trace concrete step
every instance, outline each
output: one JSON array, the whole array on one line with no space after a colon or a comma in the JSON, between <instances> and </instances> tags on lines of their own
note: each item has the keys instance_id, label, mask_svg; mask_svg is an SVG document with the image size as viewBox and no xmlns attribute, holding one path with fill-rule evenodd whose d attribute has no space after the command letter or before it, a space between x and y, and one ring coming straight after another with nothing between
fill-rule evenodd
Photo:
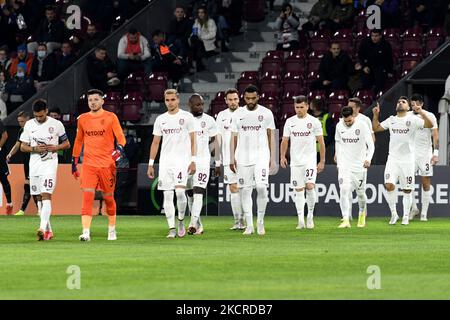
<instances>
[{"instance_id":1,"label":"concrete step","mask_svg":"<svg viewBox=\"0 0 450 320\"><path fill-rule=\"evenodd\" d=\"M231 87L235 87L233 83L226 83L219 82L215 83L193 83L192 86L192 91L195 92L213 92L226 91L226 90Z\"/></svg>"},{"instance_id":2,"label":"concrete step","mask_svg":"<svg viewBox=\"0 0 450 320\"><path fill-rule=\"evenodd\" d=\"M202 95L204 102L205 111L208 110L211 100L214 99L215 95L216 95L217 91L212 92L200 91L199 90L198 94ZM180 107L184 110L188 110L188 101L191 96L192 96L193 92L186 93L184 92L185 93L180 93Z\"/></svg>"},{"instance_id":3,"label":"concrete step","mask_svg":"<svg viewBox=\"0 0 450 320\"><path fill-rule=\"evenodd\" d=\"M223 53L208 60L211 63L234 62L240 62L259 63L265 55L267 53L264 51L257 51L253 52L241 51L232 51L234 52Z\"/></svg>"},{"instance_id":4,"label":"concrete step","mask_svg":"<svg viewBox=\"0 0 450 320\"><path fill-rule=\"evenodd\" d=\"M233 46L233 50L236 51L260 52L266 52L271 50L275 50L276 46L276 41L271 41L273 42L243 42L235 43Z\"/></svg>"},{"instance_id":5,"label":"concrete step","mask_svg":"<svg viewBox=\"0 0 450 320\"><path fill-rule=\"evenodd\" d=\"M239 36L235 37L231 39L231 48L233 48L233 44L238 43L243 41L246 42L272 42L277 40L277 34L276 30L266 31L263 32L254 30L250 30Z\"/></svg>"},{"instance_id":6,"label":"concrete step","mask_svg":"<svg viewBox=\"0 0 450 320\"><path fill-rule=\"evenodd\" d=\"M211 72L241 72L249 70L257 70L259 67L260 63L258 62L223 62L221 63L214 63L208 64L207 68Z\"/></svg>"},{"instance_id":7,"label":"concrete step","mask_svg":"<svg viewBox=\"0 0 450 320\"><path fill-rule=\"evenodd\" d=\"M186 88L183 87L183 91L186 92L188 91L188 86L194 83L217 83L215 82L233 84L240 78L241 72L218 72L214 73L208 72L201 72L189 77L184 78L182 83L186 84ZM253 69L249 69L245 71L256 71L257 69L251 70Z\"/></svg>"}]
</instances>

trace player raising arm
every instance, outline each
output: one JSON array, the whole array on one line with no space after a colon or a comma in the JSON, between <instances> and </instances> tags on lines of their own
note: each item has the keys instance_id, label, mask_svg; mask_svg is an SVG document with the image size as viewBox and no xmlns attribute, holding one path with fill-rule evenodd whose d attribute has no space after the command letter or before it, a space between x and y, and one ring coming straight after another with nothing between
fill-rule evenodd
<instances>
[{"instance_id":1,"label":"player raising arm","mask_svg":"<svg viewBox=\"0 0 450 320\"><path fill-rule=\"evenodd\" d=\"M422 109L417 112L421 118L409 113L409 98L402 96L398 100L396 108L397 114L388 118L380 123L379 120L380 108L378 103L373 109L373 120L372 118L373 129L375 133L389 130L390 135L389 152L384 174L385 185L387 192L386 198L391 212L391 218L389 224L395 224L399 218L396 207L397 196L395 192L395 186L398 180L403 193L403 215L402 224L405 225L409 224L409 215L412 204L412 196L411 192L414 188L415 182L414 168L415 162L415 148L414 139L417 131L423 128L432 128L433 124Z\"/></svg>"},{"instance_id":2,"label":"player raising arm","mask_svg":"<svg viewBox=\"0 0 450 320\"><path fill-rule=\"evenodd\" d=\"M88 104L91 111L82 114L78 117L77 132L72 157L72 173L76 179L79 175L77 166L83 144L84 145L82 171L81 172L81 187L83 191L82 202L82 222L83 232L79 237L80 241L90 241L90 228L92 220L92 208L94 200L96 188L103 192L103 198L106 204L106 209L108 216L108 240L117 240L115 225L116 225L116 204L113 196L116 182L116 163L121 157L126 140L118 119L114 113L107 111L102 108L104 102L103 97L103 92L96 89L92 89L87 92L88 100Z\"/></svg>"}]
</instances>

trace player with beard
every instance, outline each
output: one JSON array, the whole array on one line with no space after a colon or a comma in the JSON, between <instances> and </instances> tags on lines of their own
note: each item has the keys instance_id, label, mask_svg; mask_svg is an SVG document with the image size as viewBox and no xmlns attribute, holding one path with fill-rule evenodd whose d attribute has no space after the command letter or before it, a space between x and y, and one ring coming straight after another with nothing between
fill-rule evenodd
<instances>
[{"instance_id":1,"label":"player with beard","mask_svg":"<svg viewBox=\"0 0 450 320\"><path fill-rule=\"evenodd\" d=\"M391 212L391 218L389 224L396 224L399 218L396 207L397 197L395 188L398 180L403 193L403 212L402 225L409 225L409 215L412 204L412 195L411 191L414 189L415 181L414 169L415 165L415 144L414 139L416 134L420 129L433 127L433 123L428 117L423 110L418 110L419 117L408 112L410 108L408 97L401 96L398 100L396 108L396 115L388 118L380 123L379 121L380 107L378 103L373 109L373 120L372 118L373 129L375 133L389 130L390 135L389 152L384 174L385 185L387 192L386 198Z\"/></svg>"},{"instance_id":2,"label":"player with beard","mask_svg":"<svg viewBox=\"0 0 450 320\"><path fill-rule=\"evenodd\" d=\"M433 128L420 130L416 133L415 142L415 147L416 151L415 156L415 169L417 175L421 176L422 188L422 204L421 213L417 206L417 202L413 194L413 203L410 215L410 221L420 212L420 220L423 221L427 221L427 216L430 199L431 178L433 175L433 166L438 163L439 149L439 137L438 126L436 117L433 113L423 110L424 102L423 97L417 93L411 96L411 105L414 115L421 117L418 111L422 110L433 123Z\"/></svg>"}]
</instances>

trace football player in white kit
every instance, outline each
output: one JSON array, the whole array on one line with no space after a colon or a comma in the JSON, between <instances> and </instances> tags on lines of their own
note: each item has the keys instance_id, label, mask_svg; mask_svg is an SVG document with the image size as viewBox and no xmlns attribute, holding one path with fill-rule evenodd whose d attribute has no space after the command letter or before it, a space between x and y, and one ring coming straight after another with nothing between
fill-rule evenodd
<instances>
[{"instance_id":1,"label":"football player in white kit","mask_svg":"<svg viewBox=\"0 0 450 320\"><path fill-rule=\"evenodd\" d=\"M192 114L179 108L179 97L178 92L174 89L167 89L164 93L165 103L168 111L158 116L155 121L153 132L153 140L150 149L150 154L149 165L147 174L151 180L155 177L154 166L154 162L157 155L160 143L162 138L162 145L159 163L158 182L158 189L163 191L164 195L163 206L168 224L169 228L169 232L167 238L175 238L177 234L175 226L175 209L173 199L175 190L179 218L184 218L187 204L187 200L185 191L188 175L196 173L196 131L198 131L195 120Z\"/></svg>"},{"instance_id":2,"label":"football player in white kit","mask_svg":"<svg viewBox=\"0 0 450 320\"><path fill-rule=\"evenodd\" d=\"M70 148L70 144L63 125L60 121L47 116L48 110L47 104L45 100L40 99L33 102L33 110L34 118L27 121L20 138L21 144L20 151L31 153L30 158L30 180L31 196L41 196L42 206L40 216L40 226L37 231L37 237L38 241L53 239L53 234L50 222L50 218L52 209L51 205L52 195L56 185L58 162L58 150L64 150Z\"/></svg>"},{"instance_id":3,"label":"football player in white kit","mask_svg":"<svg viewBox=\"0 0 450 320\"><path fill-rule=\"evenodd\" d=\"M220 164L223 164L224 178L224 183L228 185L230 193L230 198L231 206L234 218L234 225L229 229L234 230L244 230L245 226L238 186L237 183L238 181L237 174L230 169L230 145L232 132L231 131L231 120L234 113L239 107L239 93L237 89L232 88L225 91L225 101L228 107L226 110L219 112L216 121L218 129L218 134L217 138L220 149L220 160L216 161L216 167L215 169L217 177L221 175Z\"/></svg>"},{"instance_id":4,"label":"football player in white kit","mask_svg":"<svg viewBox=\"0 0 450 320\"><path fill-rule=\"evenodd\" d=\"M290 180L291 186L295 191L295 202L298 218L298 224L297 229L305 229L304 215L305 199L305 187L306 189L306 202L308 209L306 228L310 229L314 228L313 214L316 200L315 185L317 174L323 171L325 162L325 146L321 122L316 118L308 114L308 102L306 96L296 96L294 100L295 115L287 119L284 126L280 154L280 164L282 168L286 168L288 163L286 157L289 141L291 141L290 152L290 157L291 175ZM316 141L319 143L320 162L317 163Z\"/></svg>"},{"instance_id":5,"label":"football player in white kit","mask_svg":"<svg viewBox=\"0 0 450 320\"><path fill-rule=\"evenodd\" d=\"M390 135L389 152L384 174L384 181L387 192L386 197L391 213L391 218L388 224L395 224L399 218L396 208L397 197L396 192L396 184L398 180L403 193L403 213L402 224L405 225L409 224L409 215L412 204L412 196L411 192L414 188L415 182L415 176L414 172L415 162L415 146L414 139L417 132L422 128L432 128L433 124L423 110L418 111L422 118L409 113L409 101L407 97L401 96L398 100L396 108L397 114L388 118L380 123L379 120L380 108L378 104L373 109L373 129L375 133L389 130Z\"/></svg>"},{"instance_id":6,"label":"football player in white kit","mask_svg":"<svg viewBox=\"0 0 450 320\"><path fill-rule=\"evenodd\" d=\"M340 206L343 218L342 222L338 228L350 228L350 218L352 207L352 194L355 189L358 197L359 209L358 227L365 227L366 209L365 211L367 201L366 192L367 168L370 167L371 162L374 152L374 144L370 128L362 121L357 121L353 115L353 110L350 106L342 107L341 113L342 119L337 125L335 134L336 160L338 168L338 178L340 189Z\"/></svg>"},{"instance_id":7,"label":"football player in white kit","mask_svg":"<svg viewBox=\"0 0 450 320\"><path fill-rule=\"evenodd\" d=\"M413 203L410 215L410 220L420 213L420 221L427 221L427 216L430 199L431 176L433 176L433 166L438 163L439 151L439 137L438 126L436 117L432 112L424 111L433 124L433 128L420 130L416 133L415 142L415 148L416 152L415 157L415 169L417 175L421 176L422 188L422 204L421 213L417 206L417 202L413 194ZM411 98L411 106L414 115L420 117L418 111L423 109L424 101L422 96L418 94L414 94Z\"/></svg>"},{"instance_id":8,"label":"football player in white kit","mask_svg":"<svg viewBox=\"0 0 450 320\"><path fill-rule=\"evenodd\" d=\"M203 97L198 94L193 94L188 101L189 108L197 123L198 128L196 140L197 146L197 155L196 172L188 177L186 191L188 198L188 203L191 214L191 219L188 230L188 234L203 234L203 227L200 218L201 211L203 206L203 199L205 195L210 173L211 152L209 146L210 140L216 138L217 132L217 127L214 118L203 112L204 102ZM185 236L179 232L184 228L184 222L179 218L179 226L178 233L179 237Z\"/></svg>"},{"instance_id":9,"label":"football player in white kit","mask_svg":"<svg viewBox=\"0 0 450 320\"><path fill-rule=\"evenodd\" d=\"M274 134L275 126L273 114L269 109L258 104L259 95L258 90L254 85L250 85L245 89L244 94L245 106L235 111L232 117L232 137L231 150L234 161L230 166L231 170L238 174L238 184L240 191L243 211L246 221L246 228L243 234L250 235L254 233L252 208L252 193L254 186L257 191L257 232L260 236L265 234L264 219L266 208L268 201L268 194L269 172L275 168L274 151Z\"/></svg>"}]
</instances>

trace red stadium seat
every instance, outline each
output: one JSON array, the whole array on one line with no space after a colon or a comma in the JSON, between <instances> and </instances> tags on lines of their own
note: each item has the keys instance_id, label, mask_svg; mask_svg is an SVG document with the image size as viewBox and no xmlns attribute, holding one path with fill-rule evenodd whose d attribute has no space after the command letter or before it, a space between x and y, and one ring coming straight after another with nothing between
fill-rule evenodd
<instances>
[{"instance_id":1,"label":"red stadium seat","mask_svg":"<svg viewBox=\"0 0 450 320\"><path fill-rule=\"evenodd\" d=\"M131 73L125 80L124 83L124 89L126 92L131 91L140 91L144 90L145 86L145 74L142 72Z\"/></svg>"},{"instance_id":2,"label":"red stadium seat","mask_svg":"<svg viewBox=\"0 0 450 320\"><path fill-rule=\"evenodd\" d=\"M403 52L402 58L415 58L413 59L419 58L421 59L423 55L423 53L422 48L411 48L413 49L408 49L404 51Z\"/></svg>"},{"instance_id":3,"label":"red stadium seat","mask_svg":"<svg viewBox=\"0 0 450 320\"><path fill-rule=\"evenodd\" d=\"M320 78L320 76L318 72L316 71L309 71L307 75L306 82L306 86L309 91L310 88L312 83Z\"/></svg>"},{"instance_id":4,"label":"red stadium seat","mask_svg":"<svg viewBox=\"0 0 450 320\"><path fill-rule=\"evenodd\" d=\"M292 52L291 50L285 60L296 60L303 59L303 61L306 57L306 52L303 50L293 50Z\"/></svg>"},{"instance_id":5,"label":"red stadium seat","mask_svg":"<svg viewBox=\"0 0 450 320\"><path fill-rule=\"evenodd\" d=\"M262 73L270 72L273 73L280 72L281 74L282 66L282 59L276 60L266 57L262 60L260 69Z\"/></svg>"},{"instance_id":6,"label":"red stadium seat","mask_svg":"<svg viewBox=\"0 0 450 320\"><path fill-rule=\"evenodd\" d=\"M245 71L243 72L242 72L239 79L246 80L256 80L257 83L259 80L259 72L257 71Z\"/></svg>"},{"instance_id":7,"label":"red stadium seat","mask_svg":"<svg viewBox=\"0 0 450 320\"><path fill-rule=\"evenodd\" d=\"M422 49L422 43L420 39L404 39L402 42L402 50L404 51L410 49Z\"/></svg>"},{"instance_id":8,"label":"red stadium seat","mask_svg":"<svg viewBox=\"0 0 450 320\"><path fill-rule=\"evenodd\" d=\"M209 113L212 117L217 118L218 113L222 111L227 109L228 107L225 103L226 102L221 103L215 103L217 104L211 103Z\"/></svg>"},{"instance_id":9,"label":"red stadium seat","mask_svg":"<svg viewBox=\"0 0 450 320\"><path fill-rule=\"evenodd\" d=\"M366 107L372 104L374 97L372 90L360 90L356 92L355 97L359 98L364 106Z\"/></svg>"},{"instance_id":10,"label":"red stadium seat","mask_svg":"<svg viewBox=\"0 0 450 320\"><path fill-rule=\"evenodd\" d=\"M141 118L141 114L143 99L141 92L130 92L123 97L122 104L122 120L127 121L139 121Z\"/></svg>"},{"instance_id":11,"label":"red stadium seat","mask_svg":"<svg viewBox=\"0 0 450 320\"><path fill-rule=\"evenodd\" d=\"M77 103L77 114L79 115L83 113L91 111L90 110L88 104L87 97L84 93L79 99Z\"/></svg>"},{"instance_id":12,"label":"red stadium seat","mask_svg":"<svg viewBox=\"0 0 450 320\"><path fill-rule=\"evenodd\" d=\"M429 56L430 55L439 47L443 40L441 39L443 38L429 38L426 40L425 47L425 56Z\"/></svg>"},{"instance_id":13,"label":"red stadium seat","mask_svg":"<svg viewBox=\"0 0 450 320\"><path fill-rule=\"evenodd\" d=\"M422 40L422 29L420 26L416 26L411 28L406 29L402 36L403 40L409 39L410 40Z\"/></svg>"},{"instance_id":14,"label":"red stadium seat","mask_svg":"<svg viewBox=\"0 0 450 320\"><path fill-rule=\"evenodd\" d=\"M346 104L344 103L329 103L328 106L328 111L331 113L338 113L340 114L342 107L346 106Z\"/></svg>"},{"instance_id":15,"label":"red stadium seat","mask_svg":"<svg viewBox=\"0 0 450 320\"><path fill-rule=\"evenodd\" d=\"M260 99L258 103L263 106L271 110L274 115L274 117L275 119L277 115L279 110L279 103L278 99L271 97L267 97L269 98Z\"/></svg>"},{"instance_id":16,"label":"red stadium seat","mask_svg":"<svg viewBox=\"0 0 450 320\"><path fill-rule=\"evenodd\" d=\"M284 98L287 94L288 95L291 97L300 95L305 94L305 91L301 83L292 82L288 82L283 84L283 96Z\"/></svg>"},{"instance_id":17,"label":"red stadium seat","mask_svg":"<svg viewBox=\"0 0 450 320\"><path fill-rule=\"evenodd\" d=\"M271 50L267 52L264 58L262 59L271 60L284 60L284 53L283 51L275 50Z\"/></svg>"},{"instance_id":18,"label":"red stadium seat","mask_svg":"<svg viewBox=\"0 0 450 320\"><path fill-rule=\"evenodd\" d=\"M311 101L313 99L322 99L322 100L326 101L326 91L324 90L313 90L308 93L308 100Z\"/></svg>"},{"instance_id":19,"label":"red stadium seat","mask_svg":"<svg viewBox=\"0 0 450 320\"><path fill-rule=\"evenodd\" d=\"M258 86L258 82L253 80L242 79L238 79L238 80L236 84L236 89L238 90L239 94L243 94L245 90L249 85L253 85Z\"/></svg>"},{"instance_id":20,"label":"red stadium seat","mask_svg":"<svg viewBox=\"0 0 450 320\"><path fill-rule=\"evenodd\" d=\"M290 60L286 60L284 64L284 71L285 73L294 72L300 72L304 73L306 70L305 64L304 60L300 60L288 59Z\"/></svg>"},{"instance_id":21,"label":"red stadium seat","mask_svg":"<svg viewBox=\"0 0 450 320\"><path fill-rule=\"evenodd\" d=\"M120 92L113 91L115 92L107 92L103 97L104 100L103 109L112 112L116 114L120 117L120 106L122 98L122 96Z\"/></svg>"},{"instance_id":22,"label":"red stadium seat","mask_svg":"<svg viewBox=\"0 0 450 320\"><path fill-rule=\"evenodd\" d=\"M282 81L283 84L290 82L294 82L296 83L303 84L303 82L304 72L300 71L291 71L284 74Z\"/></svg>"},{"instance_id":23,"label":"red stadium seat","mask_svg":"<svg viewBox=\"0 0 450 320\"><path fill-rule=\"evenodd\" d=\"M335 42L337 40L346 39L352 41L353 39L353 34L351 29L340 29L336 31L333 36Z\"/></svg>"},{"instance_id":24,"label":"red stadium seat","mask_svg":"<svg viewBox=\"0 0 450 320\"><path fill-rule=\"evenodd\" d=\"M433 38L437 38L442 39L445 35L445 33L442 27L433 27L428 31L426 35L427 39Z\"/></svg>"},{"instance_id":25,"label":"red stadium seat","mask_svg":"<svg viewBox=\"0 0 450 320\"><path fill-rule=\"evenodd\" d=\"M147 84L148 93L147 100L151 101L162 102L164 101L164 91L168 88L167 85L167 73L155 73L157 72L153 73L148 77Z\"/></svg>"}]
</instances>

